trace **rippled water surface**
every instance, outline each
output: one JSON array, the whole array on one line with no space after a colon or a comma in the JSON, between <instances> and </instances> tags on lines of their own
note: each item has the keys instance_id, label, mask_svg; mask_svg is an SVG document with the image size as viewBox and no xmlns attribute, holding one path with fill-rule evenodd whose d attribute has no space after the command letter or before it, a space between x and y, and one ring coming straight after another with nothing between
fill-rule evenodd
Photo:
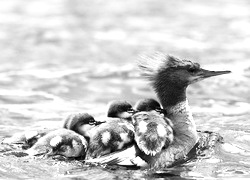
<instances>
[{"instance_id":1,"label":"rippled water surface","mask_svg":"<svg viewBox=\"0 0 250 180\"><path fill-rule=\"evenodd\" d=\"M99 167L86 167L77 161L60 161L22 157L8 153L8 148L1 145L0 152L0 178L22 179L27 178L56 178L69 179L73 178L94 179L146 179L163 178L167 179L230 178L250 178L250 49L250 1L243 0L200 1L196 0L186 1L182 0L174 1L132 0L122 1L110 0L104 1L96 0L92 1L82 0L31 0L27 1L15 0L9 0L0 2L0 101L0 138L28 129L48 127L59 127L63 117L70 113L86 111L96 116L104 113L108 101L116 99L126 99L133 103L139 98L156 96L147 84L138 74L135 67L135 59L142 53L146 51L158 50L194 60L201 63L203 67L213 70L231 70L232 74L212 78L193 85L188 89L188 97L198 129L218 132L223 136L225 144L218 146L209 157L190 162L182 166L159 172L151 172L139 170L116 170Z\"/></svg>"}]
</instances>

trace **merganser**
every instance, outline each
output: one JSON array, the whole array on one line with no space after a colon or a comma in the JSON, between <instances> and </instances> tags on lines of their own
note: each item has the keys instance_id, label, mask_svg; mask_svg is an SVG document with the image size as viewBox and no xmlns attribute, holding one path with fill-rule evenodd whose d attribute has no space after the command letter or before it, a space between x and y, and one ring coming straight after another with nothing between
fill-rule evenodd
<instances>
[{"instance_id":1,"label":"merganser","mask_svg":"<svg viewBox=\"0 0 250 180\"><path fill-rule=\"evenodd\" d=\"M26 150L26 153L32 156L39 156L37 155L50 156L61 155L67 157L80 157L84 158L85 157L88 144L85 138L82 136L73 131L66 129L57 129L57 130L49 132L49 133L39 139L30 149Z\"/></svg>"},{"instance_id":2,"label":"merganser","mask_svg":"<svg viewBox=\"0 0 250 180\"><path fill-rule=\"evenodd\" d=\"M195 146L198 141L198 137L194 120L186 96L186 89L189 85L210 77L230 73L230 71L211 71L200 68L200 64L187 60L181 60L175 57L161 53L155 53L155 54L141 58L138 65L141 71L143 76L149 80L159 99L168 117L173 122L173 129L175 133L173 142L168 148L164 149L159 153L148 160L151 168L158 169L170 167L178 161L185 159L190 150ZM114 162L114 159L117 164L123 164L124 166L123 160L136 158L136 154L131 153L136 153L136 149L134 146L123 151L111 154L91 162L105 163Z\"/></svg>"}]
</instances>

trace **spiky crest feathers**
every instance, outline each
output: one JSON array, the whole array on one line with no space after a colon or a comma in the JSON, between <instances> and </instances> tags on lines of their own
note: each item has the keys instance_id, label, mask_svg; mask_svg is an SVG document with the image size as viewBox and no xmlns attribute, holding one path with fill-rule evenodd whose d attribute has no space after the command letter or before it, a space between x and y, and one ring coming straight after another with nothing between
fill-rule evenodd
<instances>
[{"instance_id":1,"label":"spiky crest feathers","mask_svg":"<svg viewBox=\"0 0 250 180\"><path fill-rule=\"evenodd\" d=\"M194 67L199 68L199 64L197 63L193 63L192 61L188 60L182 60L175 57L171 55L166 54L159 52L154 53L149 55L141 55L137 63L142 75L150 79L156 76L156 74L160 72L165 69L171 68L184 67Z\"/></svg>"}]
</instances>

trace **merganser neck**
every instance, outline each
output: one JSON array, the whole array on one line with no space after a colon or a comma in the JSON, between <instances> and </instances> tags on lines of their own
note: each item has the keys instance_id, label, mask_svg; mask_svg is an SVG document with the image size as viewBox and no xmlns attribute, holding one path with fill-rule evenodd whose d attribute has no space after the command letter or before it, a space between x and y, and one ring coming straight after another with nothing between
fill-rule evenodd
<instances>
[{"instance_id":1,"label":"merganser neck","mask_svg":"<svg viewBox=\"0 0 250 180\"><path fill-rule=\"evenodd\" d=\"M173 83L165 81L155 81L153 86L163 107L167 113L167 117L172 120L174 132L175 133L173 142L168 148L164 150L160 153L158 158L153 158L151 163L152 167L166 167L170 166L178 159L183 159L194 146L198 142L198 137L195 123L193 119L192 113L188 104L188 101L186 97L186 86L182 86L176 87L179 86Z\"/></svg>"}]
</instances>

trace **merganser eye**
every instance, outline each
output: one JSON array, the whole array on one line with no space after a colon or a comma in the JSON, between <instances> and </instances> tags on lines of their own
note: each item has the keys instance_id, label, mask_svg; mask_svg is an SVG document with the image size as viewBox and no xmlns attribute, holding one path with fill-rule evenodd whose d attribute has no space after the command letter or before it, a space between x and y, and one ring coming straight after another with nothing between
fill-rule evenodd
<instances>
[{"instance_id":1,"label":"merganser eye","mask_svg":"<svg viewBox=\"0 0 250 180\"><path fill-rule=\"evenodd\" d=\"M192 67L188 69L188 72L193 73L194 73L198 70L196 68Z\"/></svg>"}]
</instances>

